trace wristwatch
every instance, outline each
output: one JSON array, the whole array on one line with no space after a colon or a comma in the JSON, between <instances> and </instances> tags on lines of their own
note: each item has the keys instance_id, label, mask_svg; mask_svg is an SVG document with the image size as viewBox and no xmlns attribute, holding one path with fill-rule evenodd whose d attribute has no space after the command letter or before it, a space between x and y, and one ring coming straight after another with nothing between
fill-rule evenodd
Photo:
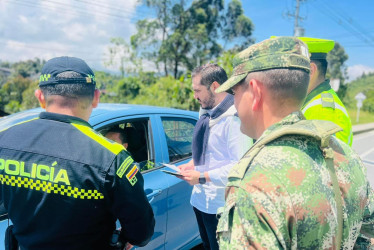
<instances>
[{"instance_id":1,"label":"wristwatch","mask_svg":"<svg viewBox=\"0 0 374 250\"><path fill-rule=\"evenodd\" d=\"M206 179L203 171L202 173L201 171L199 179L199 184L205 184L206 183Z\"/></svg>"}]
</instances>

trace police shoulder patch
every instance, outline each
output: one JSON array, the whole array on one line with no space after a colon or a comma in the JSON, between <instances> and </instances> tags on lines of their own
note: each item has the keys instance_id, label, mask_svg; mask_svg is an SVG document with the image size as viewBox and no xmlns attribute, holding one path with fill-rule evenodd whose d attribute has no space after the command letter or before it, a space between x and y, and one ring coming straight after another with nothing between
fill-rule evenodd
<instances>
[{"instance_id":1,"label":"police shoulder patch","mask_svg":"<svg viewBox=\"0 0 374 250\"><path fill-rule=\"evenodd\" d=\"M323 107L327 107L335 109L335 104L333 96L331 93L321 93L321 99L322 105Z\"/></svg>"},{"instance_id":2,"label":"police shoulder patch","mask_svg":"<svg viewBox=\"0 0 374 250\"><path fill-rule=\"evenodd\" d=\"M124 174L129 167L134 161L131 157L132 156L128 156L122 163L118 169L116 173L120 178L122 178Z\"/></svg>"},{"instance_id":3,"label":"police shoulder patch","mask_svg":"<svg viewBox=\"0 0 374 250\"><path fill-rule=\"evenodd\" d=\"M130 171L126 174L126 177L132 186L134 186L137 181L136 174L138 171L138 169L136 165L133 165L133 166Z\"/></svg>"}]
</instances>

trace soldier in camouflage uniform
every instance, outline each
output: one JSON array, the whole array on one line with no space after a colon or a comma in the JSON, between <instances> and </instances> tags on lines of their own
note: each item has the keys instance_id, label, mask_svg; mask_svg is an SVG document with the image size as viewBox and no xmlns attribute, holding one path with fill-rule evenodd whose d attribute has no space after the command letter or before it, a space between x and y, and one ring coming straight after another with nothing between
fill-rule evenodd
<instances>
[{"instance_id":1,"label":"soldier in camouflage uniform","mask_svg":"<svg viewBox=\"0 0 374 250\"><path fill-rule=\"evenodd\" d=\"M374 236L373 228L374 220L373 214L374 204L373 194L366 177L366 169L355 152L346 144L331 136L342 129L330 121L306 120L299 110L306 95L309 78L309 57L306 45L297 38L287 37L278 37L253 45L235 56L233 63L234 69L233 76L215 91L219 92L231 90L235 93L235 106L242 122L241 129L243 133L258 140L229 173L225 205L219 212L220 216L217 232L220 249L341 249L352 249L361 233L368 237Z\"/></svg>"}]
</instances>

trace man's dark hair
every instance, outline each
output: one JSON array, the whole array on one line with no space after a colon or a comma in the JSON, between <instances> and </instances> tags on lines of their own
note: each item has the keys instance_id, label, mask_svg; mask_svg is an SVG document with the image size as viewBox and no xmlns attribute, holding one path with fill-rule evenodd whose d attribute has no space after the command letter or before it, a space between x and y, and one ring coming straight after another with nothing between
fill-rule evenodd
<instances>
[{"instance_id":1,"label":"man's dark hair","mask_svg":"<svg viewBox=\"0 0 374 250\"><path fill-rule=\"evenodd\" d=\"M246 78L253 78L258 80L262 82L271 92L274 98L282 102L286 100L293 100L301 104L304 100L306 96L310 77L308 72L302 69L290 68L282 68L280 69L273 69L262 71L249 73L249 76Z\"/></svg>"},{"instance_id":2,"label":"man's dark hair","mask_svg":"<svg viewBox=\"0 0 374 250\"><path fill-rule=\"evenodd\" d=\"M326 59L312 59L311 62L316 64L317 67L319 72L319 77L325 78L327 71L328 63Z\"/></svg>"},{"instance_id":3,"label":"man's dark hair","mask_svg":"<svg viewBox=\"0 0 374 250\"><path fill-rule=\"evenodd\" d=\"M225 70L216 64L207 64L198 67L194 69L191 75L192 78L199 75L201 78L200 84L209 88L214 81L218 82L220 85L224 83L228 78L226 73Z\"/></svg>"},{"instance_id":4,"label":"man's dark hair","mask_svg":"<svg viewBox=\"0 0 374 250\"><path fill-rule=\"evenodd\" d=\"M56 95L66 97L70 99L88 99L91 103L94 96L95 85L91 84L86 84L88 85L83 84L69 83L64 84L55 84L40 86L40 88L44 95L47 100L51 95ZM65 79L74 78L81 78L86 77L81 74L73 71L68 71L60 73L55 78L61 78Z\"/></svg>"},{"instance_id":5,"label":"man's dark hair","mask_svg":"<svg viewBox=\"0 0 374 250\"><path fill-rule=\"evenodd\" d=\"M126 134L123 128L122 130L120 127L115 126L113 127L112 127L108 130L105 132L105 135L111 132L114 133L119 133L119 136L122 143L128 143L127 135Z\"/></svg>"}]
</instances>

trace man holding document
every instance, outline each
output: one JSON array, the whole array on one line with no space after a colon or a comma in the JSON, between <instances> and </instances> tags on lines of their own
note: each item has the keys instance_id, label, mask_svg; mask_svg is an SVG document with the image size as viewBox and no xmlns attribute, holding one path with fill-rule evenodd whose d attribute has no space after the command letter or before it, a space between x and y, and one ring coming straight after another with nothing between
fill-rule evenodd
<instances>
[{"instance_id":1,"label":"man holding document","mask_svg":"<svg viewBox=\"0 0 374 250\"><path fill-rule=\"evenodd\" d=\"M194 92L194 96L199 102L201 106L200 113L200 118L195 127L193 136L192 147L192 159L189 163L178 166L183 177L179 177L194 186L190 201L196 215L200 233L203 243L204 249L218 249L218 244L216 238L216 231L218 220L216 217L217 209L225 205L224 195L228 172L231 168L243 155L248 150L252 143L251 139L240 132L240 121L236 114L237 112L234 106L234 99L232 95L225 93L216 94L215 91L221 84L227 80L226 72L216 64L206 64L195 69L192 73L192 87Z\"/></svg>"}]
</instances>

